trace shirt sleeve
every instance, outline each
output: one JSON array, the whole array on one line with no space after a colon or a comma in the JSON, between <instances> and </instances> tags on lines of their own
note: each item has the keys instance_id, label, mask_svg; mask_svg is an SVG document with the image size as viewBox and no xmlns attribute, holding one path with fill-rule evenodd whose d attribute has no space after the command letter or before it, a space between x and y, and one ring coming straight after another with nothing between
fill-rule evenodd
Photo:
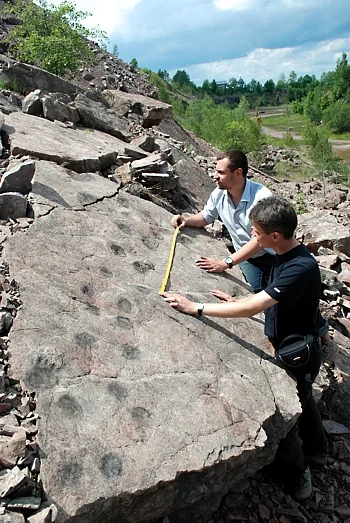
<instances>
[{"instance_id":1,"label":"shirt sleeve","mask_svg":"<svg viewBox=\"0 0 350 523\"><path fill-rule=\"evenodd\" d=\"M264 186L262 186L257 193L255 198L254 201L254 205L259 201L266 198L273 196L272 192L266 187Z\"/></svg>"},{"instance_id":2,"label":"shirt sleeve","mask_svg":"<svg viewBox=\"0 0 350 523\"><path fill-rule=\"evenodd\" d=\"M219 216L217 206L221 196L222 196L222 192L217 189L215 189L211 194L203 210L202 211L203 216L205 220L208 224L213 223Z\"/></svg>"},{"instance_id":3,"label":"shirt sleeve","mask_svg":"<svg viewBox=\"0 0 350 523\"><path fill-rule=\"evenodd\" d=\"M308 272L307 268L299 264L294 264L287 267L264 289L266 293L274 299L288 308L293 306L298 299L305 293L305 289L307 285L308 276Z\"/></svg>"}]
</instances>

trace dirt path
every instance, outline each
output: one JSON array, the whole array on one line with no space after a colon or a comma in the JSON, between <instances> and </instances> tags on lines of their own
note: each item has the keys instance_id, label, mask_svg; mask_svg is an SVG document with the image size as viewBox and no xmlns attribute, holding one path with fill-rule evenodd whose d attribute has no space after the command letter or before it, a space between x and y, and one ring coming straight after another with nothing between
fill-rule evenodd
<instances>
[{"instance_id":1,"label":"dirt path","mask_svg":"<svg viewBox=\"0 0 350 523\"><path fill-rule=\"evenodd\" d=\"M334 150L343 150L350 149L350 140L330 140L330 144L331 143ZM285 132L279 131L263 126L263 132L268 135L277 138L283 138L285 134ZM302 136L292 131L290 131L292 136L296 140L301 140Z\"/></svg>"}]
</instances>

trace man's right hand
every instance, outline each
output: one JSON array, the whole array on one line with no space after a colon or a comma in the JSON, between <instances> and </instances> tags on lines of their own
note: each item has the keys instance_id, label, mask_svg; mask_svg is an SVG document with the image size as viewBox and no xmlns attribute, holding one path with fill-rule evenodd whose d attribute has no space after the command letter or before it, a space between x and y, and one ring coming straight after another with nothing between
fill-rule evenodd
<instances>
[{"instance_id":1,"label":"man's right hand","mask_svg":"<svg viewBox=\"0 0 350 523\"><path fill-rule=\"evenodd\" d=\"M181 228L185 227L186 223L186 219L183 215L177 214L172 217L171 224L174 228L178 227Z\"/></svg>"},{"instance_id":2,"label":"man's right hand","mask_svg":"<svg viewBox=\"0 0 350 523\"><path fill-rule=\"evenodd\" d=\"M199 259L195 260L196 265L207 272L216 273L220 273L226 271L227 268L228 270L228 265L226 264L224 260L220 260L201 256Z\"/></svg>"}]
</instances>

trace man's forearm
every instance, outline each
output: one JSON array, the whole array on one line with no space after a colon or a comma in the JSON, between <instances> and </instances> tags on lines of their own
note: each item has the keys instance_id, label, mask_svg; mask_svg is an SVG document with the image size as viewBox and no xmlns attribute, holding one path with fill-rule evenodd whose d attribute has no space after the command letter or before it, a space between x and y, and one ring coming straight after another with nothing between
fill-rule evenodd
<instances>
[{"instance_id":1,"label":"man's forearm","mask_svg":"<svg viewBox=\"0 0 350 523\"><path fill-rule=\"evenodd\" d=\"M231 259L232 259L233 265L237 265L242 262L247 260L255 254L262 250L255 237L252 238L252 239L236 252L230 255Z\"/></svg>"}]
</instances>

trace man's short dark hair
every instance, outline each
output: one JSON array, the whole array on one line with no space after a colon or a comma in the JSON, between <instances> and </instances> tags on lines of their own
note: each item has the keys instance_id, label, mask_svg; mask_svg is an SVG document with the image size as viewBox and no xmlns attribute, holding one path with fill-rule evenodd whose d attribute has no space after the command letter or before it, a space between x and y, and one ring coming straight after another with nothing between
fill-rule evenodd
<instances>
[{"instance_id":1,"label":"man's short dark hair","mask_svg":"<svg viewBox=\"0 0 350 523\"><path fill-rule=\"evenodd\" d=\"M261 200L254 206L250 213L249 217L251 221L256 223L263 229L265 233L269 234L273 232L277 232L282 233L285 239L289 239L293 237L297 224L297 216L294 208L290 202L278 197L272 196Z\"/></svg>"},{"instance_id":2,"label":"man's short dark hair","mask_svg":"<svg viewBox=\"0 0 350 523\"><path fill-rule=\"evenodd\" d=\"M228 169L232 172L239 168L242 168L242 173L245 178L248 171L248 160L246 155L240 150L235 149L231 149L220 155L217 159L220 160L225 158L229 159Z\"/></svg>"}]
</instances>

